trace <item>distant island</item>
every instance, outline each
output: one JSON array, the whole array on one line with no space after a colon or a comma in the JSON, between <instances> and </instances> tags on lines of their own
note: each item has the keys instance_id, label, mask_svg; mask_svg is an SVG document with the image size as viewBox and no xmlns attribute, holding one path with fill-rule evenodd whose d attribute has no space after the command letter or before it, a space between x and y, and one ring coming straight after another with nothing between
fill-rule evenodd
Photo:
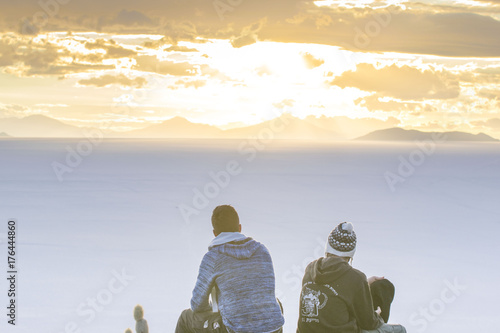
<instances>
[{"instance_id":1,"label":"distant island","mask_svg":"<svg viewBox=\"0 0 500 333\"><path fill-rule=\"evenodd\" d=\"M438 135L447 141L500 141L492 137L483 133L473 134L459 131L441 132L426 132L415 130L408 130L400 128L388 128L390 129L385 129L374 131L368 134L354 139L357 141L404 141L427 140L431 140Z\"/></svg>"}]
</instances>

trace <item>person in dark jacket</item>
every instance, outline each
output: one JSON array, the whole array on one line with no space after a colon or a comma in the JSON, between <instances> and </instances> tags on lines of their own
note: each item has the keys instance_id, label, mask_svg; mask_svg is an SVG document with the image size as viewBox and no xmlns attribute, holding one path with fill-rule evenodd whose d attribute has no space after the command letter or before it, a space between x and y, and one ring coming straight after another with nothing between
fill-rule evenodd
<instances>
[{"instance_id":1,"label":"person in dark jacket","mask_svg":"<svg viewBox=\"0 0 500 333\"><path fill-rule=\"evenodd\" d=\"M356 235L350 222L343 222L332 231L328 238L325 256L314 261L307 266L303 280L300 302L300 309L297 333L333 333L388 332L406 332L405 328L400 325L390 325L386 324L389 318L390 308L394 295L394 285L388 280L382 277L372 277L368 279L365 274L350 265L356 249Z\"/></svg>"},{"instance_id":2,"label":"person in dark jacket","mask_svg":"<svg viewBox=\"0 0 500 333\"><path fill-rule=\"evenodd\" d=\"M179 318L176 329L176 333L190 332L212 332L247 333L256 332L263 333L280 332L284 322L281 307L275 295L275 278L272 260L267 248L262 244L242 234L238 214L232 206L225 205L214 208L212 222L215 238L211 243L202 261L191 301L191 308L184 311ZM214 312L209 300L211 293L215 295L219 312Z\"/></svg>"}]
</instances>

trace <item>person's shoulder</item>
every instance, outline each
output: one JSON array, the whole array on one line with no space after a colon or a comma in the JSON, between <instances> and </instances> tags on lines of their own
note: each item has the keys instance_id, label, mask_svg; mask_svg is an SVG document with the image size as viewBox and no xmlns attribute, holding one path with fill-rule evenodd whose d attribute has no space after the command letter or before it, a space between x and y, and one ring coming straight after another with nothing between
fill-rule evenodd
<instances>
[{"instance_id":1,"label":"person's shoulder","mask_svg":"<svg viewBox=\"0 0 500 333\"><path fill-rule=\"evenodd\" d=\"M367 278L365 274L361 271L353 267L350 272L350 278L355 279L359 281L367 281Z\"/></svg>"},{"instance_id":2,"label":"person's shoulder","mask_svg":"<svg viewBox=\"0 0 500 333\"><path fill-rule=\"evenodd\" d=\"M205 253L203 257L203 261L212 261L216 259L219 254L219 251L215 248L217 247L212 247Z\"/></svg>"},{"instance_id":3,"label":"person's shoulder","mask_svg":"<svg viewBox=\"0 0 500 333\"><path fill-rule=\"evenodd\" d=\"M262 243L258 241L251 237L247 237L246 239L241 242L248 242L246 243L252 242L257 250L262 251L269 253L269 251L267 247Z\"/></svg>"},{"instance_id":4,"label":"person's shoulder","mask_svg":"<svg viewBox=\"0 0 500 333\"><path fill-rule=\"evenodd\" d=\"M305 274L309 273L315 270L317 265L321 265L321 263L320 262L325 258L321 257L314 260L313 260L307 264L304 270Z\"/></svg>"},{"instance_id":5,"label":"person's shoulder","mask_svg":"<svg viewBox=\"0 0 500 333\"><path fill-rule=\"evenodd\" d=\"M306 267L306 269L312 267L317 264L323 260L324 260L324 257L320 257L316 259L311 261Z\"/></svg>"}]
</instances>

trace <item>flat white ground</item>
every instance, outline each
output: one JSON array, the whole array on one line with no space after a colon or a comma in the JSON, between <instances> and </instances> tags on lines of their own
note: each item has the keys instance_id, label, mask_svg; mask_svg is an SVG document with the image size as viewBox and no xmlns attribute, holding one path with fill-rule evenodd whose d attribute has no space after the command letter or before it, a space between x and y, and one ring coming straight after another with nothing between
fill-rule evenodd
<instances>
[{"instance_id":1,"label":"flat white ground","mask_svg":"<svg viewBox=\"0 0 500 333\"><path fill-rule=\"evenodd\" d=\"M83 140L0 140L0 236L2 240L0 256L2 275L6 274L6 223L8 218L18 218L18 318L15 332L40 333L84 332L93 333L124 332L126 328L135 326L132 313L135 304L142 304L152 333L173 332L179 312L188 306L200 262L212 237L210 219L212 209L219 204L233 204L239 213L244 233L267 245L274 260L278 294L285 306L286 333L294 332L299 308L300 281L305 267L310 261L322 255L327 235L341 221L352 221L358 236L358 248L353 265L368 275L383 275L393 281L397 289L390 320L404 324L410 332L488 332L498 327L500 231L500 143L445 143L432 147L436 150L427 156L415 143L395 144L355 143L307 144L272 142L264 144L255 154L251 152L251 143L239 141L109 140L92 147L93 151L58 180L52 166L54 162L66 164L67 149L88 148ZM223 171L231 160L237 161L241 172L231 177L228 185L215 192L198 214L183 219L179 208L193 205L194 189L202 191L212 180L209 173ZM412 155L415 167L402 171L404 182L397 183L392 191L384 176L387 171L397 175L402 160ZM1 318L0 331L11 327L6 324L7 284L3 277L0 283ZM114 276L124 271L134 279L120 283Z\"/></svg>"}]
</instances>

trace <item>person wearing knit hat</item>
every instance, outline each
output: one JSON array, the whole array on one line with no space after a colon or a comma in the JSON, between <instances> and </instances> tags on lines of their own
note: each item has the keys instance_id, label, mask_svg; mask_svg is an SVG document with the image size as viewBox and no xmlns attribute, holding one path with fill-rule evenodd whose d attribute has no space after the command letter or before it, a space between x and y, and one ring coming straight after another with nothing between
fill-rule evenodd
<instances>
[{"instance_id":1,"label":"person wearing knit hat","mask_svg":"<svg viewBox=\"0 0 500 333\"><path fill-rule=\"evenodd\" d=\"M354 232L352 223L348 222L343 222L338 225L330 234L327 240L325 252L331 254L341 257L348 257L352 259L355 253L357 240L356 233Z\"/></svg>"},{"instance_id":2,"label":"person wearing knit hat","mask_svg":"<svg viewBox=\"0 0 500 333\"><path fill-rule=\"evenodd\" d=\"M325 256L314 261L307 266L302 283L299 318L298 322L297 333L310 333L331 332L354 333L406 333L404 326L387 324L390 311L390 306L394 297L394 285L388 280L383 277L371 277L367 279L366 275L350 265L356 252L357 238L352 222L342 222L336 226L328 236L325 249Z\"/></svg>"}]
</instances>

